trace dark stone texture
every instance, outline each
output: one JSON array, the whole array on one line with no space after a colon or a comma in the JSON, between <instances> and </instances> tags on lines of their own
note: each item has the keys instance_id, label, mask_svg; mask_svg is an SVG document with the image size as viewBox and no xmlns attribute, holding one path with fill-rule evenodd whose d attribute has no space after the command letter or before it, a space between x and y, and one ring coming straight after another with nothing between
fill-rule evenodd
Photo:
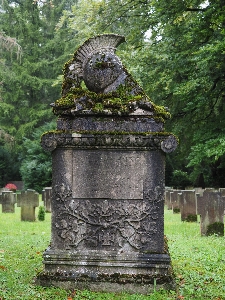
<instances>
[{"instance_id":1,"label":"dark stone texture","mask_svg":"<svg viewBox=\"0 0 225 300\"><path fill-rule=\"evenodd\" d=\"M224 235L224 218L225 200L221 193L219 192L214 192L204 191L203 196L197 195L197 213L201 215L200 220L201 235L209 235L213 233L220 235ZM221 232L221 228L223 229ZM218 225L223 225L221 226Z\"/></svg>"},{"instance_id":2,"label":"dark stone texture","mask_svg":"<svg viewBox=\"0 0 225 300\"><path fill-rule=\"evenodd\" d=\"M163 129L163 123L157 122L152 118L142 117L138 116L120 117L96 117L92 116L86 117L78 116L74 119L66 120L63 118L59 118L57 121L57 130L67 130L80 131L84 130L89 131L98 131L96 132L106 131L118 133L121 132L134 132L138 133L138 132L142 133L151 132L161 132Z\"/></svg>"},{"instance_id":3,"label":"dark stone texture","mask_svg":"<svg viewBox=\"0 0 225 300\"><path fill-rule=\"evenodd\" d=\"M44 203L46 213L47 212L51 212L51 208L52 196L52 187L45 187L42 191L42 200Z\"/></svg>"},{"instance_id":4,"label":"dark stone texture","mask_svg":"<svg viewBox=\"0 0 225 300\"><path fill-rule=\"evenodd\" d=\"M174 284L169 253L164 240L164 200L165 154L174 151L177 145L177 139L171 134L166 133L162 122L154 118L153 105L149 102L143 102L135 111L125 116L118 111L116 116L106 116L83 110L72 111L59 109L59 118L57 124L57 130L42 135L42 148L52 152L53 175L52 186L52 229L51 244L44 254L44 270L37 278L37 283L47 286L51 285L69 288L75 288L105 291L123 291L147 293L155 286L166 288L171 288ZM116 75L112 71L111 66L112 60L116 65L117 59L113 61L114 49L107 52L114 42L116 46L122 40L117 36L106 35L110 45L105 46L104 41L98 36L94 45L92 39L76 52L73 59L66 67L65 81L63 86L65 95L71 86L78 86L80 78L84 80L88 88L97 92L118 89L118 84L125 84L119 73L128 75L121 65L115 68ZM126 97L143 91L129 78L129 92ZM104 45L101 58L98 50L92 49L90 55L86 55L89 48L99 43ZM93 80L93 74L97 73L97 86ZM102 74L106 74L105 78L101 78ZM102 70L107 67L111 70ZM72 85L70 81L74 77Z\"/></svg>"},{"instance_id":5,"label":"dark stone texture","mask_svg":"<svg viewBox=\"0 0 225 300\"><path fill-rule=\"evenodd\" d=\"M197 216L196 195L195 190L182 190L182 192L179 196L180 209L181 213L181 221L185 221L196 222L197 220Z\"/></svg>"}]
</instances>

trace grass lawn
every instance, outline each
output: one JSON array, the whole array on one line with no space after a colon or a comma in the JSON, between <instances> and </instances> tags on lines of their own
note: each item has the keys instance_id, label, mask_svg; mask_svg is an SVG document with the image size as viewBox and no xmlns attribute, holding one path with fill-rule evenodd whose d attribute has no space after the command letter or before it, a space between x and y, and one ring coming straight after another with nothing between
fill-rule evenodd
<instances>
[{"instance_id":1,"label":"grass lawn","mask_svg":"<svg viewBox=\"0 0 225 300\"><path fill-rule=\"evenodd\" d=\"M16 214L2 214L0 211L0 300L10 299L15 300L19 299L24 300L28 299L32 300L39 299L53 300L86 299L111 299L134 300L138 299L142 300L197 299L202 300L206 299L213 300L220 300L225 299L225 238L216 236L206 237L201 237L200 232L199 223L181 223L179 214L175 215L171 211L165 210L165 233L168 239L171 256L178 286L178 290L177 294L172 291L160 291L147 296L137 295L102 293L92 293L88 291L67 291L56 288L44 288L33 285L33 279L37 273L42 270L42 253L49 244L50 238L50 214L46 214L46 221L26 222L20 222L20 208L16 208Z\"/></svg>"}]
</instances>

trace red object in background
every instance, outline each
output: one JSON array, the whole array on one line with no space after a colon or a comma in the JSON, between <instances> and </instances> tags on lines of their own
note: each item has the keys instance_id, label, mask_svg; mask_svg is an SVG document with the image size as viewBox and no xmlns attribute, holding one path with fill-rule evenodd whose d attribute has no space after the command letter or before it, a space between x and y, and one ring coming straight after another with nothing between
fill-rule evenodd
<instances>
[{"instance_id":1,"label":"red object in background","mask_svg":"<svg viewBox=\"0 0 225 300\"><path fill-rule=\"evenodd\" d=\"M17 189L17 186L15 184L9 183L4 187L6 188L10 190L10 191L14 191L14 193Z\"/></svg>"}]
</instances>

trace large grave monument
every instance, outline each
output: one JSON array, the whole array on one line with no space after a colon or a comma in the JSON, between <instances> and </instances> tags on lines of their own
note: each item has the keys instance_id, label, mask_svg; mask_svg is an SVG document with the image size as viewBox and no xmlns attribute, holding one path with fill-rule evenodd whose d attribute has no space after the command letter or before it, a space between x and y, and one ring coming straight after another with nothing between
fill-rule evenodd
<instances>
[{"instance_id":1,"label":"large grave monument","mask_svg":"<svg viewBox=\"0 0 225 300\"><path fill-rule=\"evenodd\" d=\"M50 285L71 288L118 292L125 291L133 293L148 293L154 288L172 288L174 284L169 253L164 238L164 180L165 154L174 151L177 145L177 139L171 134L164 131L164 121L170 116L166 109L153 104L122 64L115 52L118 45L124 42L124 37L110 34L93 37L86 41L75 53L72 59L65 64L62 98L52 104L54 114L58 116L57 129L42 135L42 145L44 149L52 152L53 175L52 190L52 231L51 244L44 254L44 270L37 278L37 283L46 286Z\"/></svg>"}]
</instances>

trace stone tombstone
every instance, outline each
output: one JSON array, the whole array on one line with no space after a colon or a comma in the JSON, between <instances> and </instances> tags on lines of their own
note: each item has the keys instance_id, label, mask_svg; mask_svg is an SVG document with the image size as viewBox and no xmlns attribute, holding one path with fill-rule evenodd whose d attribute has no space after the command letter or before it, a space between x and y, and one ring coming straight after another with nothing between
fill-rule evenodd
<instances>
[{"instance_id":1,"label":"stone tombstone","mask_svg":"<svg viewBox=\"0 0 225 300\"><path fill-rule=\"evenodd\" d=\"M35 190L31 190L29 189L25 191L23 191L17 195L17 206L20 207L21 207L21 221L28 221L32 222L35 221L35 208L39 206L39 195Z\"/></svg>"},{"instance_id":2,"label":"stone tombstone","mask_svg":"<svg viewBox=\"0 0 225 300\"><path fill-rule=\"evenodd\" d=\"M170 202L172 207L173 213L180 213L180 198L177 196L182 192L179 190L172 190L174 191L170 192Z\"/></svg>"},{"instance_id":3,"label":"stone tombstone","mask_svg":"<svg viewBox=\"0 0 225 300\"><path fill-rule=\"evenodd\" d=\"M219 191L224 198L225 195L225 188L219 188Z\"/></svg>"},{"instance_id":4,"label":"stone tombstone","mask_svg":"<svg viewBox=\"0 0 225 300\"><path fill-rule=\"evenodd\" d=\"M16 193L14 193L11 191L2 191L0 198L0 202L2 205L2 213L15 213L15 204L17 200Z\"/></svg>"},{"instance_id":5,"label":"stone tombstone","mask_svg":"<svg viewBox=\"0 0 225 300\"><path fill-rule=\"evenodd\" d=\"M204 191L205 190L200 187L195 187L194 190L195 188L195 193L198 194L200 194L202 196Z\"/></svg>"},{"instance_id":6,"label":"stone tombstone","mask_svg":"<svg viewBox=\"0 0 225 300\"><path fill-rule=\"evenodd\" d=\"M51 244L44 254L44 271L37 277L36 282L44 286L54 286L102 291L141 293L148 293L155 287L173 287L170 257L164 239L164 180L165 154L174 151L177 145L177 139L171 134L164 132L164 121L168 116L167 110L152 103L128 72L115 53L116 47L124 41L124 37L112 34L106 34L89 39L76 51L73 57L64 67L64 80L62 88L62 98L52 104L54 114L58 116L57 129L42 136L42 148L52 152L53 175L52 184L52 225ZM84 90L80 85L83 80L88 90Z\"/></svg>"},{"instance_id":7,"label":"stone tombstone","mask_svg":"<svg viewBox=\"0 0 225 300\"><path fill-rule=\"evenodd\" d=\"M182 190L182 192L180 196L179 194L179 198L181 217L181 221L195 222L197 221L196 202L196 195L195 190Z\"/></svg>"},{"instance_id":8,"label":"stone tombstone","mask_svg":"<svg viewBox=\"0 0 225 300\"><path fill-rule=\"evenodd\" d=\"M172 208L171 199L170 201L171 197L170 199L170 193L174 190L170 189L166 189L168 190L165 190L165 205L166 205L168 210L171 210Z\"/></svg>"},{"instance_id":9,"label":"stone tombstone","mask_svg":"<svg viewBox=\"0 0 225 300\"><path fill-rule=\"evenodd\" d=\"M206 235L217 234L221 236L224 236L224 215L225 203L225 199L220 192L212 192L204 191L203 196L198 195L197 193L197 212L200 216L200 229L201 235Z\"/></svg>"},{"instance_id":10,"label":"stone tombstone","mask_svg":"<svg viewBox=\"0 0 225 300\"><path fill-rule=\"evenodd\" d=\"M44 203L46 213L47 212L51 212L51 208L52 194L52 187L45 187L42 191L42 200Z\"/></svg>"}]
</instances>

